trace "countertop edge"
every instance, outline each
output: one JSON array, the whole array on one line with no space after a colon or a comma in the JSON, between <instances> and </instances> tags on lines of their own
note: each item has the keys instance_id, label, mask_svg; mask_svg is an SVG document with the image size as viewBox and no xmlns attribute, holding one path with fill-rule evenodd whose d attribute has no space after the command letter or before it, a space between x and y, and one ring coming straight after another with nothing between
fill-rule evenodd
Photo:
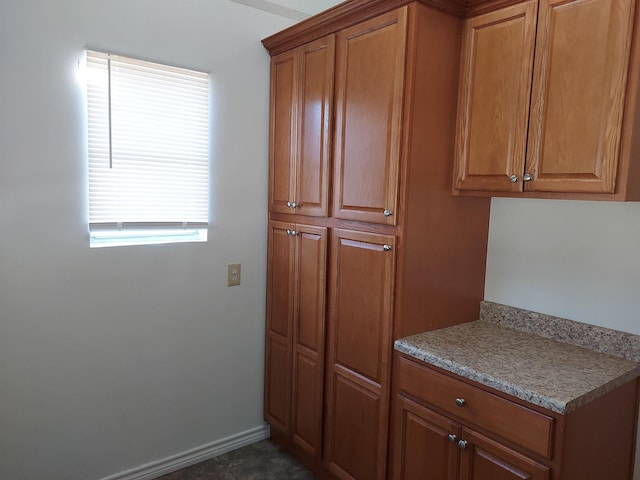
<instances>
[{"instance_id":1,"label":"countertop edge","mask_svg":"<svg viewBox=\"0 0 640 480\"><path fill-rule=\"evenodd\" d=\"M570 413L591 401L640 376L640 365L602 385L570 401L565 401L549 397L518 386L510 382L498 379L490 375L480 372L463 364L441 358L422 349L413 346L403 341L403 339L399 339L394 342L395 350L465 378L507 394L527 402L550 410L559 414L565 415Z\"/></svg>"}]
</instances>

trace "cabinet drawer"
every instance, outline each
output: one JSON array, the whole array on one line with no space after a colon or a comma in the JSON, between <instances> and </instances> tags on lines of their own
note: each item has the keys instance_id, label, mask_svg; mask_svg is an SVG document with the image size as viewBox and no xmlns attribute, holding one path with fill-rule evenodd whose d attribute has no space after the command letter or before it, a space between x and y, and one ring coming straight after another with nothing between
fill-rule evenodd
<instances>
[{"instance_id":1,"label":"cabinet drawer","mask_svg":"<svg viewBox=\"0 0 640 480\"><path fill-rule=\"evenodd\" d=\"M402 357L398 357L398 385L399 389L447 412L465 422L484 428L537 454L550 458L552 444L553 418L539 413L461 381L442 374ZM462 407L457 405L456 399L464 399Z\"/></svg>"}]
</instances>

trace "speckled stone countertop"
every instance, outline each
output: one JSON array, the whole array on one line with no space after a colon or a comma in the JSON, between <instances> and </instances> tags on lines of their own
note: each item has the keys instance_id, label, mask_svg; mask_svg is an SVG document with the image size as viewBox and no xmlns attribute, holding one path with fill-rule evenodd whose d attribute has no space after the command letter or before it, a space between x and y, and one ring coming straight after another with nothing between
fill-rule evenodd
<instances>
[{"instance_id":1,"label":"speckled stone countertop","mask_svg":"<svg viewBox=\"0 0 640 480\"><path fill-rule=\"evenodd\" d=\"M485 319L399 339L395 343L396 350L451 372L561 414L566 414L633 379L640 376L640 364L627 359L559 341L547 329L547 336L542 336L508 326L507 315L503 309L500 323ZM503 305L491 304L490 311ZM597 343L592 337L590 344Z\"/></svg>"}]
</instances>

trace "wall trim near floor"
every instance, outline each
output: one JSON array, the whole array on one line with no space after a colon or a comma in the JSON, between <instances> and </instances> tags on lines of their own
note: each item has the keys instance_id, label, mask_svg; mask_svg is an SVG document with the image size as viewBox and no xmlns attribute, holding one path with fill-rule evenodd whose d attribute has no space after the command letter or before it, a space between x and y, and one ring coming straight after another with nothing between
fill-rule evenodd
<instances>
[{"instance_id":1,"label":"wall trim near floor","mask_svg":"<svg viewBox=\"0 0 640 480\"><path fill-rule=\"evenodd\" d=\"M252 444L270 437L270 426L266 424L189 450L155 461L100 479L101 480L150 480L175 471L207 460L239 448Z\"/></svg>"}]
</instances>

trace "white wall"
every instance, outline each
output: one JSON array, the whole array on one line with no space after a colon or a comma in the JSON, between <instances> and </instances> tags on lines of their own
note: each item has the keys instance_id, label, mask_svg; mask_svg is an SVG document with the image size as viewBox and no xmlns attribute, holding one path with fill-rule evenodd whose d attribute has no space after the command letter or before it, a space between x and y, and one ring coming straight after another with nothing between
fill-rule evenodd
<instances>
[{"instance_id":1,"label":"white wall","mask_svg":"<svg viewBox=\"0 0 640 480\"><path fill-rule=\"evenodd\" d=\"M493 198L492 202L486 278L485 297L488 300L610 328L640 334L640 203L632 202L626 203Z\"/></svg>"},{"instance_id":2,"label":"white wall","mask_svg":"<svg viewBox=\"0 0 640 480\"><path fill-rule=\"evenodd\" d=\"M492 198L485 294L485 299L496 302L640 335L640 203L622 203ZM638 442L634 480L640 480L640 442Z\"/></svg>"},{"instance_id":3,"label":"white wall","mask_svg":"<svg viewBox=\"0 0 640 480\"><path fill-rule=\"evenodd\" d=\"M90 480L100 478L262 425L262 395L267 192L269 57L258 40L291 24L290 20L224 0L1 0L0 5L0 478L10 480ZM212 192L212 224L208 243L89 250L87 231L83 97L75 78L76 60L86 44L140 57L208 70L213 77ZM243 285L226 288L226 263L242 262Z\"/></svg>"}]
</instances>

